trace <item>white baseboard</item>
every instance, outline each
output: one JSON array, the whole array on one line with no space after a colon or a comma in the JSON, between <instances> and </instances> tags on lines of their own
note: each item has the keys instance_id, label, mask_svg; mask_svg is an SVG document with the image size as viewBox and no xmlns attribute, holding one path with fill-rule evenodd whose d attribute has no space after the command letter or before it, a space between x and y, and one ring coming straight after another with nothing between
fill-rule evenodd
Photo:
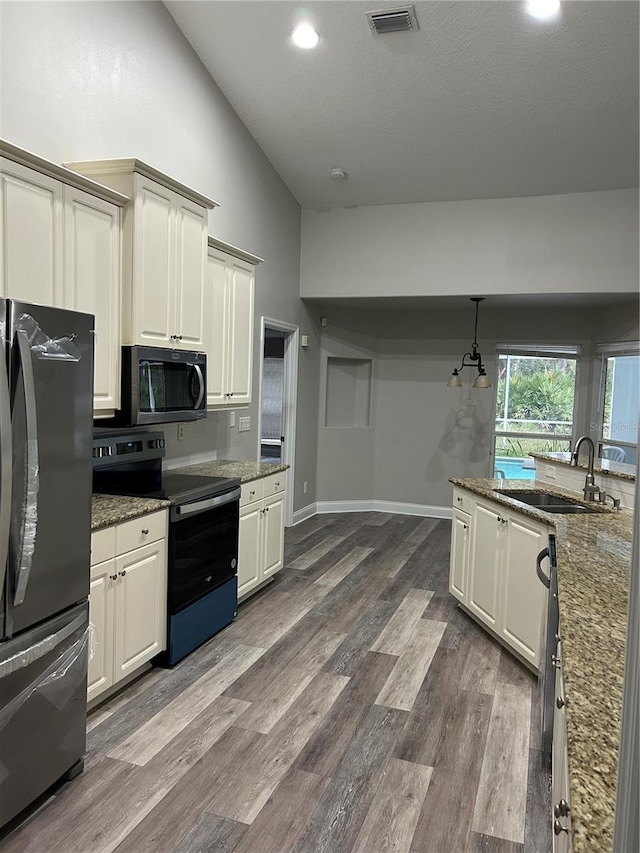
<instances>
[{"instance_id":1,"label":"white baseboard","mask_svg":"<svg viewBox=\"0 0 640 853\"><path fill-rule=\"evenodd\" d=\"M452 507L428 505L380 500L353 500L351 501L321 501L316 503L316 510L317 514L332 513L363 512L384 512L442 519L452 519Z\"/></svg>"},{"instance_id":2,"label":"white baseboard","mask_svg":"<svg viewBox=\"0 0 640 853\"><path fill-rule=\"evenodd\" d=\"M307 506L293 512L293 525L294 526L312 517L317 514L317 503L312 503Z\"/></svg>"}]
</instances>

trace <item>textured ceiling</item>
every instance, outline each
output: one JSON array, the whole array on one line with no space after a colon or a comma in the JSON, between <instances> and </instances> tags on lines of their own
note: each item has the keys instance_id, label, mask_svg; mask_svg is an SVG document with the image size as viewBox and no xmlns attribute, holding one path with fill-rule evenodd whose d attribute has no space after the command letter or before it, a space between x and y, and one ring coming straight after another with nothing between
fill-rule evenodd
<instances>
[{"instance_id":1,"label":"textured ceiling","mask_svg":"<svg viewBox=\"0 0 640 853\"><path fill-rule=\"evenodd\" d=\"M364 12L398 5L398 1L328 0L300 3L287 0L184 0L165 4L238 114L304 208L553 194L637 186L638 170L638 3L613 0L564 0L560 20L542 25L525 14L523 1L489 0L482 2L414 2L420 30L373 38ZM321 37L317 48L308 52L295 48L288 39L293 26L302 19L312 22ZM349 180L336 184L327 174L336 165L348 171Z\"/></svg>"}]
</instances>

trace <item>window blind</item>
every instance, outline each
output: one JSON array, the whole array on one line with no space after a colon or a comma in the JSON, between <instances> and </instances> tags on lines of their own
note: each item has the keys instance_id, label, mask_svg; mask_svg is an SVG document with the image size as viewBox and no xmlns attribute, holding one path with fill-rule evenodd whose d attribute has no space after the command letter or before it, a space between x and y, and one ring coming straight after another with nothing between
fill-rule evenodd
<instances>
[{"instance_id":1,"label":"window blind","mask_svg":"<svg viewBox=\"0 0 640 853\"><path fill-rule=\"evenodd\" d=\"M534 344L497 343L495 352L499 355L529 356L533 357L576 358L581 355L581 345L556 345L546 344L542 345Z\"/></svg>"}]
</instances>

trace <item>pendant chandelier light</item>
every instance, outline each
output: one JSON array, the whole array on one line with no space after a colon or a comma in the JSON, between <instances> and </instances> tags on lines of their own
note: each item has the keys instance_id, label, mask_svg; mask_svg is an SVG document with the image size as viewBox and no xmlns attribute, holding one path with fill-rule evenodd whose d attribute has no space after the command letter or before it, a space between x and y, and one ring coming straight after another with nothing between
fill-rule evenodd
<instances>
[{"instance_id":1,"label":"pendant chandelier light","mask_svg":"<svg viewBox=\"0 0 640 853\"><path fill-rule=\"evenodd\" d=\"M460 367L453 370L453 372L447 384L448 387L462 387L462 381L460 375L460 371L466 367L476 367L478 374L472 387L476 388L487 389L492 387L491 383L487 375L483 364L481 355L478 351L477 335L479 302L484 301L484 297L474 297L470 300L476 303L475 314L475 321L474 338L471 351L464 354Z\"/></svg>"}]
</instances>

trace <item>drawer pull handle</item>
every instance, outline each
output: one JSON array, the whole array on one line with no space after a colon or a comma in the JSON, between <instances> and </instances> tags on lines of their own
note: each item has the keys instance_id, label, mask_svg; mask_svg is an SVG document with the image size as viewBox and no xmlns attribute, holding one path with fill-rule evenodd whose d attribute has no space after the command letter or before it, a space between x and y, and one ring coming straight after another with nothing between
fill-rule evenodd
<instances>
[{"instance_id":1,"label":"drawer pull handle","mask_svg":"<svg viewBox=\"0 0 640 853\"><path fill-rule=\"evenodd\" d=\"M119 572L119 575L123 577L126 575L126 570L122 570L124 571Z\"/></svg>"},{"instance_id":2,"label":"drawer pull handle","mask_svg":"<svg viewBox=\"0 0 640 853\"><path fill-rule=\"evenodd\" d=\"M148 535L149 533L149 529L147 528L143 528L141 532L142 532L143 535Z\"/></svg>"}]
</instances>

